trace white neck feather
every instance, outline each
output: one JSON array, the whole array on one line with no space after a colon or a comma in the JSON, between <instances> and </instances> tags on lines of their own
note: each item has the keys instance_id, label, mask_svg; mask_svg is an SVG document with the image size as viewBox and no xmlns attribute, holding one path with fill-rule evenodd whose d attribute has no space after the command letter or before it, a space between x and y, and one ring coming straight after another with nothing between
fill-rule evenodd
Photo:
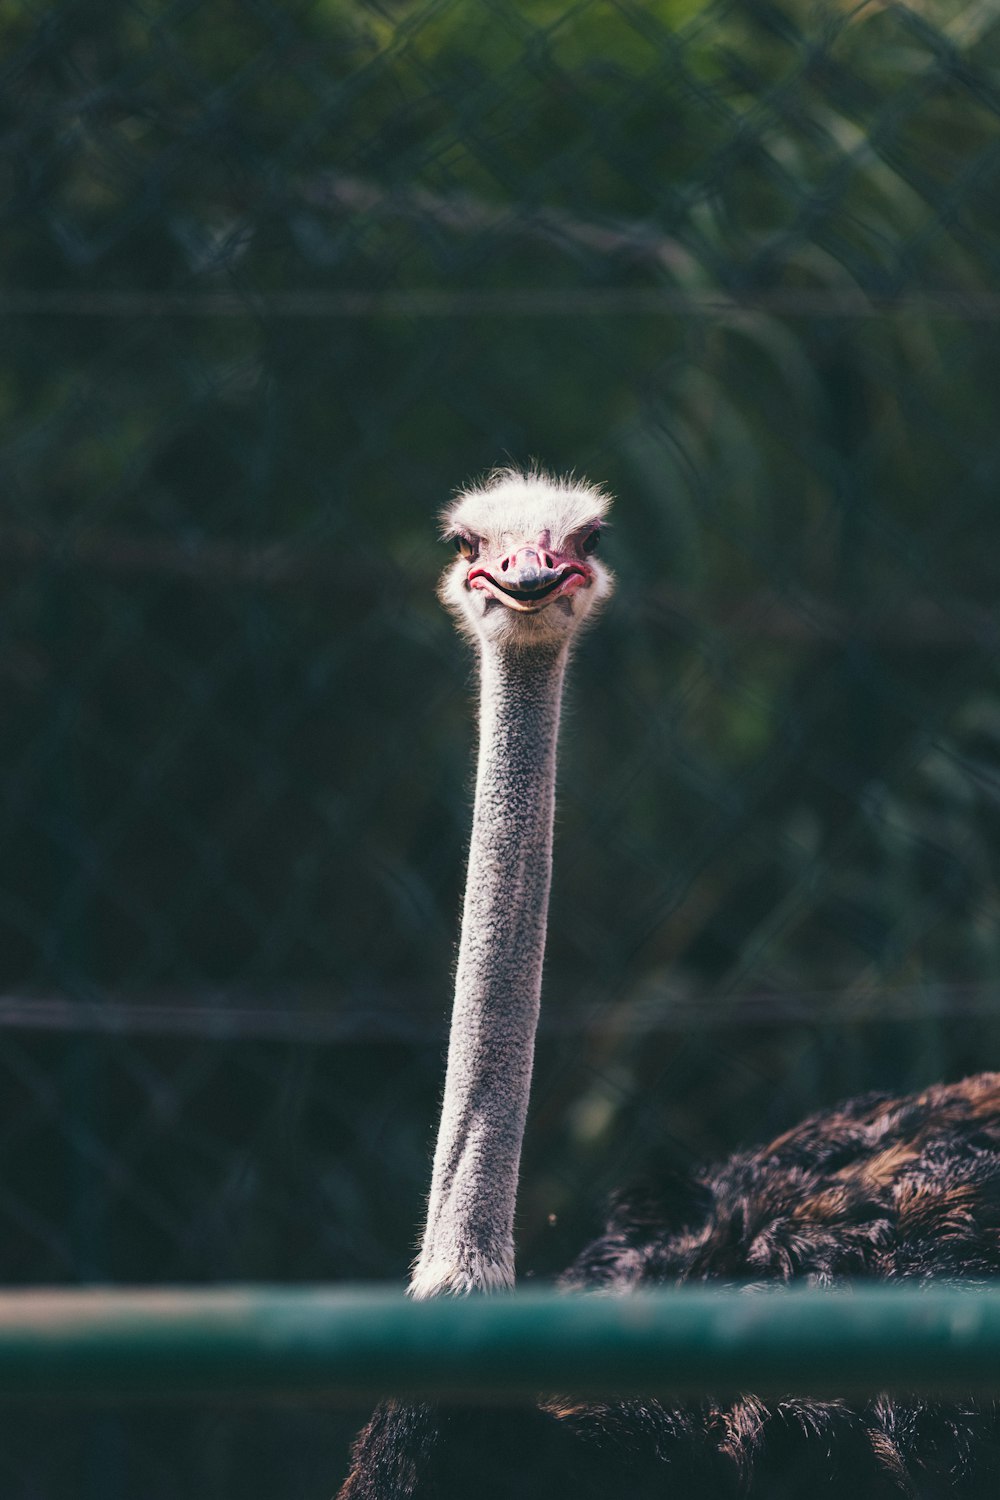
<instances>
[{"instance_id":1,"label":"white neck feather","mask_svg":"<svg viewBox=\"0 0 1000 1500\"><path fill-rule=\"evenodd\" d=\"M414 1297L511 1287L514 1281L513 1229L515 1200L538 1017L551 868L557 736L567 648L513 650L484 641L481 665L481 731L473 825L444 1097L425 1232L409 1289Z\"/></svg>"}]
</instances>

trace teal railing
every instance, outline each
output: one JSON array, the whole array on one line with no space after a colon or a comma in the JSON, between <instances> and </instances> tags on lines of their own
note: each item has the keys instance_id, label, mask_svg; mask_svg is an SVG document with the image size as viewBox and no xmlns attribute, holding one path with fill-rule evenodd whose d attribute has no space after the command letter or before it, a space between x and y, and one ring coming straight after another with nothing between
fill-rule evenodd
<instances>
[{"instance_id":1,"label":"teal railing","mask_svg":"<svg viewBox=\"0 0 1000 1500\"><path fill-rule=\"evenodd\" d=\"M845 1395L876 1391L1000 1394L1000 1288L863 1286L833 1291L800 1288L753 1292L697 1287L615 1296L530 1292L416 1303L383 1288L246 1286L215 1289L37 1290L0 1294L0 1398L49 1397L72 1399L139 1397L311 1398L354 1404L390 1394L479 1402L514 1400L539 1393L681 1395L737 1392Z\"/></svg>"}]
</instances>

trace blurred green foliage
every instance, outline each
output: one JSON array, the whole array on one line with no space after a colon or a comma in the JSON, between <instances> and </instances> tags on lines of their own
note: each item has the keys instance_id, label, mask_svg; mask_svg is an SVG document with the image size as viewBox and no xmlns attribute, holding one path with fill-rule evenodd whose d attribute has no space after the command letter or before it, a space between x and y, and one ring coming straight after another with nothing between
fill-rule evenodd
<instances>
[{"instance_id":1,"label":"blurred green foliage","mask_svg":"<svg viewBox=\"0 0 1000 1500\"><path fill-rule=\"evenodd\" d=\"M30 1004L6 1030L8 1278L402 1275L418 1219L436 1101L469 808L471 664L435 602L435 515L455 485L505 460L587 472L619 495L608 552L620 589L575 663L564 744L545 1024L526 1158L521 1262L544 1273L569 1256L612 1182L749 1141L854 1088L912 1086L996 1060L1000 804L998 415L995 378L1000 256L1000 18L991 4L952 0L852 5L823 0L321 3L16 2L0 14L0 848L0 996L58 997L48 1037Z\"/></svg>"},{"instance_id":2,"label":"blurred green foliage","mask_svg":"<svg viewBox=\"0 0 1000 1500\"><path fill-rule=\"evenodd\" d=\"M970 702L991 691L988 648L969 611L996 592L992 290L997 254L997 20L986 6L687 5L459 6L115 5L12 9L6 18L3 417L6 508L48 566L9 569L5 632L37 666L7 724L9 765L46 736L72 761L82 827L42 873L36 824L52 788L33 766L34 810L19 796L8 835L40 885L31 905L43 916L85 863L88 892L77 899L97 982L272 978L371 978L372 933L392 977L441 982L465 818L451 654L432 600L431 515L454 484L504 455L593 471L620 491L621 604L592 653L621 680L632 717L576 724L566 774L614 789L640 749L654 774L629 778L625 813L665 889L701 877L698 830L745 800L739 780L772 782L763 831L736 855L779 890L804 859L825 874L779 951L782 982L837 982L857 964L854 939L816 975L815 919L846 807L856 848L888 836L858 795L967 711L949 664L959 646ZM700 971L724 970L742 948L743 916L721 917L736 881L730 867L703 913ZM586 858L589 903L613 889L627 912L637 900L623 851L594 840ZM54 979L21 915L7 943L9 980ZM385 877L363 867L382 857L422 891L407 938ZM604 294L669 293L665 312L605 312ZM897 908L887 867L863 926L892 932ZM409 316L384 298L408 290L439 293L438 315ZM518 315L488 295L528 288L542 310ZM544 311L544 292L580 295L574 315ZM784 624L753 621L765 593L785 609ZM342 850L338 902L328 902L330 849ZM788 820L813 832L783 855ZM369 298L358 317L335 300L347 291ZM275 899L300 870L294 902ZM58 732L56 704L78 704ZM693 801L676 761L701 785ZM612 931L595 942L620 960ZM906 639L920 609L925 638Z\"/></svg>"}]
</instances>

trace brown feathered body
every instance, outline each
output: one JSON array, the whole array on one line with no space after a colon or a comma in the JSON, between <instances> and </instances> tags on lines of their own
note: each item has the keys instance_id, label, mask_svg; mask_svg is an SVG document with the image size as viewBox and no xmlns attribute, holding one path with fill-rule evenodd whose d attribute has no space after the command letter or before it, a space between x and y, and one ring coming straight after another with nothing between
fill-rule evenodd
<instances>
[{"instance_id":1,"label":"brown feathered body","mask_svg":"<svg viewBox=\"0 0 1000 1500\"><path fill-rule=\"evenodd\" d=\"M995 1499L1000 1493L1000 1406L970 1394L968 1401L942 1403L875 1396L863 1403L798 1399L677 1403L638 1400L583 1403L548 1401L528 1409L497 1411L384 1403L358 1439L340 1500L560 1500L653 1500L779 1500L823 1495L859 1500ZM840 1284L851 1279L981 1281L1000 1274L1000 1074L987 1073L900 1099L871 1094L811 1117L762 1149L740 1153L713 1169L616 1202L604 1234L582 1253L562 1279L567 1289L621 1289L692 1282Z\"/></svg>"}]
</instances>

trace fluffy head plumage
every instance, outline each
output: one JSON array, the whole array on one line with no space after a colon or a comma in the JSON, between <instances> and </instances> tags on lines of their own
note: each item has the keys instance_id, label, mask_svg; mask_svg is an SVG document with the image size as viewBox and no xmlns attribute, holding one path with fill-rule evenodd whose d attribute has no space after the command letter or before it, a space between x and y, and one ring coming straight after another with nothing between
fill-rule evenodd
<instances>
[{"instance_id":1,"label":"fluffy head plumage","mask_svg":"<svg viewBox=\"0 0 1000 1500\"><path fill-rule=\"evenodd\" d=\"M442 515L443 536L456 541L461 554L445 573L440 590L441 599L472 638L518 648L565 645L613 589L613 575L592 555L612 502L609 494L599 486L571 475L555 477L537 469L525 472L509 468L494 471L483 483L462 490Z\"/></svg>"},{"instance_id":2,"label":"fluffy head plumage","mask_svg":"<svg viewBox=\"0 0 1000 1500\"><path fill-rule=\"evenodd\" d=\"M602 524L611 508L612 497L600 486L572 475L554 476L539 469L523 472L513 468L495 469L483 483L462 490L446 508L442 517L444 538L471 533L499 544L504 537L547 528L551 530L553 545L558 547L570 535L591 523Z\"/></svg>"}]
</instances>

